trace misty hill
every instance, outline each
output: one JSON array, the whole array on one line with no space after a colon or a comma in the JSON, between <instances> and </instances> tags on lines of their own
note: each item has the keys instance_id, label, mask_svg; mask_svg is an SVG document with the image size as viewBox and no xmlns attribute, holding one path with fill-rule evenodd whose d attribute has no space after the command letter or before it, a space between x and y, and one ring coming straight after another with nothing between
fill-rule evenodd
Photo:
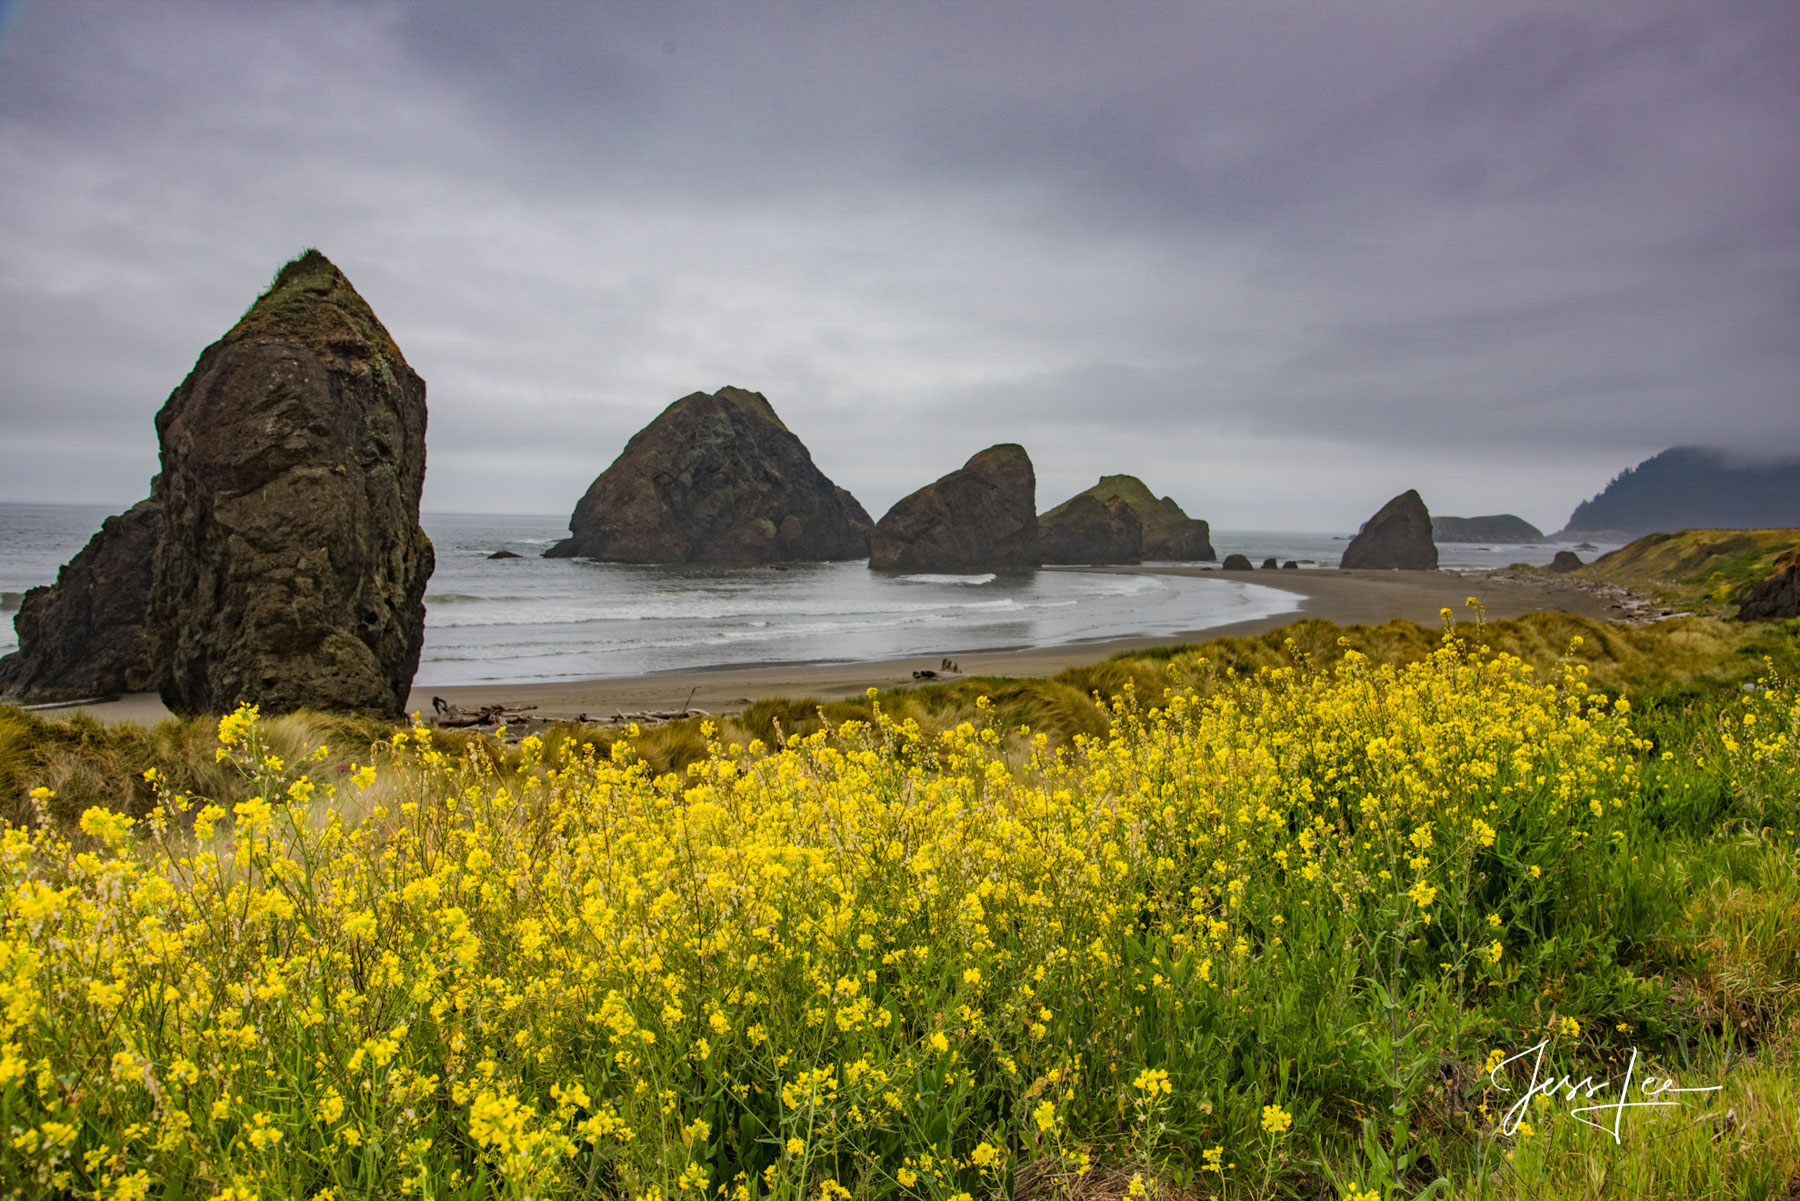
<instances>
[{"instance_id":1,"label":"misty hill","mask_svg":"<svg viewBox=\"0 0 1800 1201\"><path fill-rule=\"evenodd\" d=\"M1649 533L1701 528L1742 529L1800 526L1800 460L1759 464L1737 459L1715 449L1688 446L1668 449L1619 474L1600 494L1577 506L1560 537L1593 537L1607 535L1629 539Z\"/></svg>"},{"instance_id":2,"label":"misty hill","mask_svg":"<svg viewBox=\"0 0 1800 1201\"><path fill-rule=\"evenodd\" d=\"M1501 514L1474 517L1432 516L1432 539L1438 543L1496 543L1526 544L1544 541L1542 532L1530 523L1512 514Z\"/></svg>"}]
</instances>

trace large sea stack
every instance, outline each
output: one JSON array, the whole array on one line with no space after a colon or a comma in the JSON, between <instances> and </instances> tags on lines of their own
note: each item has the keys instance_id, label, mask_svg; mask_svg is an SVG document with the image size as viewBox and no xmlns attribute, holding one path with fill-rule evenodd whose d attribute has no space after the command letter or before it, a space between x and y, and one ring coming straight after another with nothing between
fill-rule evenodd
<instances>
[{"instance_id":1,"label":"large sea stack","mask_svg":"<svg viewBox=\"0 0 1800 1201\"><path fill-rule=\"evenodd\" d=\"M1037 566L1041 562L1035 498L1035 474L1026 451L1016 444L1000 444L976 454L963 467L898 501L876 525L871 538L871 568L900 571L975 571Z\"/></svg>"},{"instance_id":2,"label":"large sea stack","mask_svg":"<svg viewBox=\"0 0 1800 1201\"><path fill-rule=\"evenodd\" d=\"M1339 567L1346 569L1381 569L1436 570L1439 557L1432 534L1432 520L1417 490L1409 490L1388 502L1366 523L1345 550Z\"/></svg>"},{"instance_id":3,"label":"large sea stack","mask_svg":"<svg viewBox=\"0 0 1800 1201\"><path fill-rule=\"evenodd\" d=\"M31 589L24 597L14 621L20 650L0 660L0 697L49 702L155 689L158 681L145 625L160 507L147 499L124 513L107 519L82 551L60 570L55 584Z\"/></svg>"},{"instance_id":4,"label":"large sea stack","mask_svg":"<svg viewBox=\"0 0 1800 1201\"><path fill-rule=\"evenodd\" d=\"M545 552L547 557L579 557L629 563L761 563L788 560L839 560L868 556L871 519L854 497L828 479L760 393L726 386L714 394L695 393L676 401L630 440L615 462L593 482L572 513L569 537Z\"/></svg>"},{"instance_id":5,"label":"large sea stack","mask_svg":"<svg viewBox=\"0 0 1800 1201\"><path fill-rule=\"evenodd\" d=\"M1157 498L1139 478L1127 474L1103 475L1096 484L1081 494L1102 501L1117 497L1130 507L1141 523L1143 541L1140 558L1147 560L1184 561L1214 561L1217 557L1210 541L1210 528L1206 521L1189 517L1171 497ZM1079 496L1046 512L1039 521L1048 522L1060 516Z\"/></svg>"},{"instance_id":6,"label":"large sea stack","mask_svg":"<svg viewBox=\"0 0 1800 1201\"><path fill-rule=\"evenodd\" d=\"M1130 505L1116 496L1103 500L1083 492L1053 512L1039 517L1039 533L1042 562L1048 564L1136 564L1142 561L1144 537L1142 523Z\"/></svg>"},{"instance_id":7,"label":"large sea stack","mask_svg":"<svg viewBox=\"0 0 1800 1201\"><path fill-rule=\"evenodd\" d=\"M314 249L283 267L271 286L224 338L208 348L156 417L162 468L151 495L162 506L147 621L164 703L178 713L221 712L248 701L271 713L307 708L401 713L418 663L423 636L424 590L435 563L432 546L417 522L425 467L426 388L375 315L339 270Z\"/></svg>"}]
</instances>

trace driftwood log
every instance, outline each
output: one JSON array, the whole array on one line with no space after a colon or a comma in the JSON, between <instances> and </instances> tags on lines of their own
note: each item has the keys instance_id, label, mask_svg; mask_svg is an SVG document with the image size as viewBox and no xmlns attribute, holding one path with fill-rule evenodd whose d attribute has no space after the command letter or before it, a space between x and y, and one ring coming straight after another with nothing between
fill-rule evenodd
<instances>
[{"instance_id":1,"label":"driftwood log","mask_svg":"<svg viewBox=\"0 0 1800 1201\"><path fill-rule=\"evenodd\" d=\"M432 705L435 716L434 724L440 727L453 728L512 725L539 720L528 715L537 705L497 704L483 706L472 712L464 710L459 706L440 697L432 697Z\"/></svg>"},{"instance_id":2,"label":"driftwood log","mask_svg":"<svg viewBox=\"0 0 1800 1201\"><path fill-rule=\"evenodd\" d=\"M441 697L433 697L434 725L449 728L509 726L547 721L531 715L538 706L518 704L490 704L469 711ZM618 712L609 717L594 717L584 712L577 715L574 720L581 724L624 726L635 723L642 727L654 727L668 722L698 717L709 718L713 716L710 711L693 707L690 702L697 691L696 686L681 709L667 709Z\"/></svg>"}]
</instances>

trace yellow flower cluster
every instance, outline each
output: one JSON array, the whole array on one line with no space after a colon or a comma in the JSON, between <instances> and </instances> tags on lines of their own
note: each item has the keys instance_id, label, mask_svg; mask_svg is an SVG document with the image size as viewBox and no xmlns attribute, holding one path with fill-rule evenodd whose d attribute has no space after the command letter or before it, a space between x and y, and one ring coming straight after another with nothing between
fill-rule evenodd
<instances>
[{"instance_id":1,"label":"yellow flower cluster","mask_svg":"<svg viewBox=\"0 0 1800 1201\"><path fill-rule=\"evenodd\" d=\"M1282 668L1143 710L1118 699L1107 736L1063 748L968 721L939 740L881 717L770 748L723 746L681 774L655 775L621 745L503 763L487 742L451 758L417 728L341 795L261 751L253 709L220 722L220 751L254 779L254 797L233 812L166 792L142 839L104 812L83 816L84 841L43 827L0 834L0 1090L11 1131L0 1145L0 1178L85 1195L129 1195L143 1178L196 1195L605 1195L643 1199L990 1195L1020 1156L1080 1163L1128 1126L1140 1152L1179 1120L1211 1172L1225 1173L1224 1146L1293 1129L1274 1065L1231 1081L1229 1047L1254 1047L1265 1001L1320 986L1307 960L1386 930L1392 969L1430 983L1450 963L1470 989L1505 981L1500 954L1512 925L1579 855L1605 854L1612 825L1634 794L1630 727L1574 676L1546 685L1518 661L1446 648L1408 668L1377 667L1352 654L1329 674Z\"/></svg>"}]
</instances>

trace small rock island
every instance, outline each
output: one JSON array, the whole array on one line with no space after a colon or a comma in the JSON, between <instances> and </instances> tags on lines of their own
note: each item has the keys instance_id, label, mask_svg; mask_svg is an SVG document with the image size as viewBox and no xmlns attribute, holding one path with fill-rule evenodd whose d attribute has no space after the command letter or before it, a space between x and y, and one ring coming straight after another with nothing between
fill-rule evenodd
<instances>
[{"instance_id":1,"label":"small rock island","mask_svg":"<svg viewBox=\"0 0 1800 1201\"><path fill-rule=\"evenodd\" d=\"M1475 517L1433 516L1432 521L1432 533L1435 543L1495 543L1527 545L1544 542L1544 535L1536 526L1513 514L1497 514Z\"/></svg>"},{"instance_id":2,"label":"small rock island","mask_svg":"<svg viewBox=\"0 0 1800 1201\"><path fill-rule=\"evenodd\" d=\"M674 402L631 439L613 464L597 477L576 506L570 520L571 535L545 552L547 558L577 557L624 563L705 563L738 564L856 559L869 555L871 520L860 503L819 471L805 445L787 428L763 394L726 386L713 394L696 392Z\"/></svg>"},{"instance_id":3,"label":"small rock island","mask_svg":"<svg viewBox=\"0 0 1800 1201\"><path fill-rule=\"evenodd\" d=\"M908 572L954 572L1036 567L1041 563L1035 496L1035 473L1026 451L1016 444L998 444L973 456L965 465L898 501L875 527L871 539L871 569Z\"/></svg>"},{"instance_id":4,"label":"small rock island","mask_svg":"<svg viewBox=\"0 0 1800 1201\"><path fill-rule=\"evenodd\" d=\"M1409 490L1388 501L1363 527L1347 546L1340 563L1342 569L1411 570L1435 570L1438 565L1438 552L1433 538L1431 516L1417 490Z\"/></svg>"},{"instance_id":5,"label":"small rock island","mask_svg":"<svg viewBox=\"0 0 1800 1201\"><path fill-rule=\"evenodd\" d=\"M1172 561L1216 561L1217 557L1210 540L1210 527L1206 521L1189 517L1170 496L1159 498L1137 477L1127 474L1103 475L1096 484L1081 494L1046 512L1040 519L1040 524L1059 522L1065 511L1085 496L1104 502L1115 498L1124 502L1137 517L1142 529L1142 544L1138 560L1105 560L1131 563L1143 560ZM1053 558L1047 542L1045 562L1100 561Z\"/></svg>"}]
</instances>

